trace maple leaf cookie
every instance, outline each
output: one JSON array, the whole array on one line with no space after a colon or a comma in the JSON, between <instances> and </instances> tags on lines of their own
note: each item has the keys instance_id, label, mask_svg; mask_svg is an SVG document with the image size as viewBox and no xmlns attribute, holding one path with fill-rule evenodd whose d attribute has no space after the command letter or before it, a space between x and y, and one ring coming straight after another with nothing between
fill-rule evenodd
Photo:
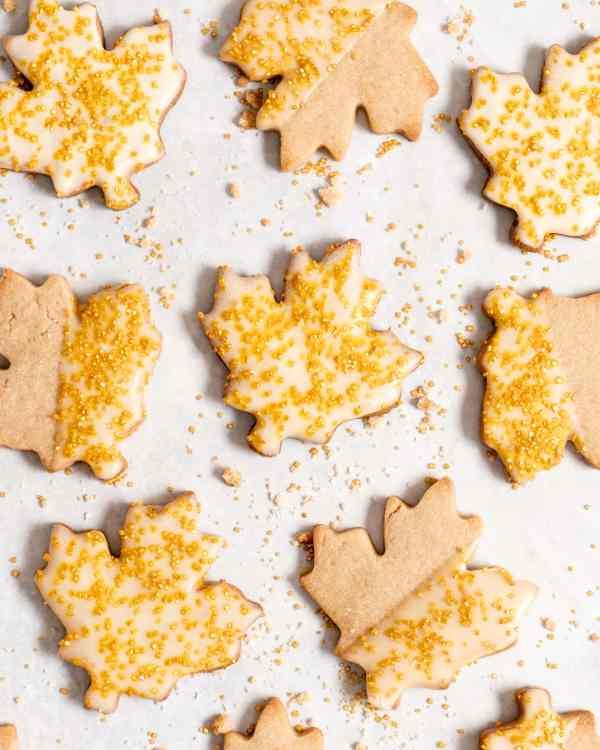
<instances>
[{"instance_id":1,"label":"maple leaf cookie","mask_svg":"<svg viewBox=\"0 0 600 750\"><path fill-rule=\"evenodd\" d=\"M387 0L315 0L311 3L285 2L281 0L246 0L239 24L221 49L221 59L237 65L250 80L265 81L281 76L281 81L269 93L256 118L256 126L262 130L278 130L281 135L281 165L284 170L294 170L303 166L317 149L325 146L335 159L342 159L349 147L357 109L362 106L366 110L371 128L376 133L402 132L413 141L421 134L424 103L438 92L437 83L411 43L409 35L418 15L407 5Z\"/></svg>"},{"instance_id":2,"label":"maple leaf cookie","mask_svg":"<svg viewBox=\"0 0 600 750\"><path fill-rule=\"evenodd\" d=\"M99 531L75 533L61 524L54 527L44 569L37 572L36 582L43 598L63 624L67 632L60 644L60 657L86 670L90 678L90 686L85 697L85 707L107 713L115 712L122 694L158 700L164 700L181 677L228 667L239 658L242 638L248 629L262 614L262 609L245 598L239 590L227 583L207 584L204 578L225 544L219 537L199 532L197 526L200 507L193 494L188 492L163 507L139 504L130 507L121 535L121 557L113 557L104 534Z\"/></svg>"},{"instance_id":3,"label":"maple leaf cookie","mask_svg":"<svg viewBox=\"0 0 600 750\"><path fill-rule=\"evenodd\" d=\"M573 56L559 46L551 47L546 58L540 95L533 92L521 74L498 74L485 67L474 72L472 103L459 120L460 128L489 169L491 175L483 194L493 201L514 211L517 215L512 234L513 242L525 250L540 251L546 240L556 234L574 237L589 237L600 220L600 179L598 175L597 155L600 144L600 39L596 39Z\"/></svg>"},{"instance_id":4,"label":"maple leaf cookie","mask_svg":"<svg viewBox=\"0 0 600 750\"><path fill-rule=\"evenodd\" d=\"M596 735L595 719L592 713L585 711L574 711L559 715L553 709L549 693L539 688L519 690L515 695L520 714L516 721L504 725L500 724L482 733L480 741L481 750L579 750L600 750L600 738Z\"/></svg>"},{"instance_id":5,"label":"maple leaf cookie","mask_svg":"<svg viewBox=\"0 0 600 750\"><path fill-rule=\"evenodd\" d=\"M252 736L248 737L235 732L229 732L224 735L224 750L324 750L324 742L322 732L315 728L296 730L291 725L285 708L279 700L272 698L264 707Z\"/></svg>"},{"instance_id":6,"label":"maple leaf cookie","mask_svg":"<svg viewBox=\"0 0 600 750\"><path fill-rule=\"evenodd\" d=\"M143 289L136 285L107 288L93 296L84 305L78 302L65 279L53 275L39 288L18 274L6 269L0 279L0 353L8 359L9 368L0 372L0 446L37 452L47 471L63 470L78 461L86 462L100 479L114 480L125 472L127 463L118 449L118 443L135 431L145 417L144 393L160 351L160 335L151 322L149 301Z\"/></svg>"},{"instance_id":7,"label":"maple leaf cookie","mask_svg":"<svg viewBox=\"0 0 600 750\"><path fill-rule=\"evenodd\" d=\"M2 725L0 728L0 750L19 750L19 746L16 729L11 725Z\"/></svg>"},{"instance_id":8,"label":"maple leaf cookie","mask_svg":"<svg viewBox=\"0 0 600 750\"><path fill-rule=\"evenodd\" d=\"M600 293L580 298L557 297L548 288L526 300L509 287L492 290L485 300L484 309L496 326L495 332L482 348L479 361L486 385L483 407L482 432L484 443L498 454L512 480L517 483L527 482L540 471L552 468L562 460L567 442L572 442L585 459L596 468L600 467L600 383L596 363L600 353Z\"/></svg>"},{"instance_id":9,"label":"maple leaf cookie","mask_svg":"<svg viewBox=\"0 0 600 750\"><path fill-rule=\"evenodd\" d=\"M31 90L26 90L13 81L0 85L0 167L9 170L44 174L50 176L58 197L73 196L94 186L100 187L110 209L125 209L137 202L139 195L131 181L131 176L163 157L164 149L159 132L163 118L179 97L185 82L185 72L173 57L170 25L166 22L129 30L110 51L105 48L102 28L95 6L86 3L71 10L65 10L57 0L31 0L28 31L24 35L8 37L4 42L5 50L13 63L31 85Z\"/></svg>"},{"instance_id":10,"label":"maple leaf cookie","mask_svg":"<svg viewBox=\"0 0 600 750\"><path fill-rule=\"evenodd\" d=\"M422 363L422 355L406 347L389 331L375 331L370 323L383 292L378 282L364 277L360 269L360 244L354 240L330 246L321 262L314 261L305 250L294 251L287 273L284 299L278 302L267 276L241 277L225 266L219 270L212 312L199 316L204 330L216 352L230 370L224 398L228 405L255 415L256 423L247 440L255 450L266 456L277 455L285 438L295 438L321 444L327 442L339 425L348 420L388 411L399 402L402 381Z\"/></svg>"},{"instance_id":11,"label":"maple leaf cookie","mask_svg":"<svg viewBox=\"0 0 600 750\"><path fill-rule=\"evenodd\" d=\"M482 521L476 517L462 517L456 513L454 485L446 478L432 486L414 509L394 497L387 501L384 518L385 552L378 555L365 528L338 532L327 526L317 526L313 531L314 569L300 579L303 587L339 628L341 635L335 652L342 658L360 665L366 672L368 700L377 708L396 708L405 690L412 687L447 688L462 668L481 658L503 650L516 643L519 621L536 594L536 587L526 582L514 582L507 570L495 567L472 570L467 565L482 531Z\"/></svg>"}]
</instances>

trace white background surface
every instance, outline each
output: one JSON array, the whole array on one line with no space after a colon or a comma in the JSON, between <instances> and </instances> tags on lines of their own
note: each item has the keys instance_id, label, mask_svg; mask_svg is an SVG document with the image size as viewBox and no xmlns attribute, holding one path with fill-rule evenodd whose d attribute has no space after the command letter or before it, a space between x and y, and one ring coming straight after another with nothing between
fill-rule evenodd
<instances>
[{"instance_id":1,"label":"white background surface","mask_svg":"<svg viewBox=\"0 0 600 750\"><path fill-rule=\"evenodd\" d=\"M87 207L54 198L47 180L8 174L0 180L0 262L41 283L50 272L67 275L77 293L85 296L107 283L140 281L151 294L155 319L164 337L164 350L147 398L149 418L125 446L131 486L105 487L81 467L70 476L45 474L35 458L3 450L0 457L0 606L0 720L17 724L25 749L103 750L116 747L207 748L215 741L200 730L212 715L227 709L242 727L253 718L253 704L272 695L311 694L296 720L311 720L326 732L328 748L349 748L359 740L370 748L433 748L438 740L461 750L477 747L477 732L497 720L512 717L512 690L529 684L549 687L559 709L588 708L600 713L600 646L588 640L599 618L600 538L600 475L570 452L560 467L514 492L477 440L482 380L456 343L454 335L475 323L479 342L490 328L478 312L485 292L498 283L512 283L523 293L547 285L564 294L581 294L600 288L600 240L553 242L570 260L566 263L521 254L507 242L511 213L481 201L485 173L450 123L438 134L430 127L435 114L457 115L468 102L468 67L486 63L501 71L523 70L536 86L546 46L559 41L573 51L600 29L600 8L586 1L528 0L527 7L514 9L512 0L467 3L477 19L463 45L440 28L460 11L459 2L414 2L421 16L413 39L437 77L442 91L427 108L423 137L376 160L375 152L382 139L357 124L351 149L340 169L346 182L345 200L317 216L314 189L325 184L321 178L277 172L277 136L241 131L233 123L242 109L233 96L233 71L215 58L218 46L238 16L239 0L164 0L163 9L173 23L177 56L189 72L188 87L163 128L168 157L136 178L143 197L136 209L113 215L92 192ZM541 586L540 595L523 624L518 647L466 669L449 691L410 691L386 721L351 698L362 682L345 679L340 661L332 654L333 638L296 582L304 561L293 545L293 536L317 522L337 521L346 526L366 524L379 540L383 497L394 493L414 502L421 496L425 475L454 477L461 511L479 513L487 523L476 561L501 565ZM389 292L379 312L381 325L393 324L404 342L426 352L427 364L407 381L406 392L430 379L436 384L431 395L449 414L434 420L438 431L420 434L416 428L422 415L408 401L374 429L341 428L331 443L331 457L309 458L308 447L289 441L279 457L265 460L244 445L250 418L230 411L219 402L224 372L197 327L196 310L209 308L215 265L227 263L244 272L268 272L279 287L289 248L302 242L318 257L330 241L352 237L364 242L364 269L384 282ZM129 500L167 501L169 488L196 491L204 504L203 529L226 536L232 544L213 570L215 578L225 577L266 608L267 618L254 628L239 663L222 673L185 679L164 704L124 698L117 713L105 719L81 708L87 677L55 656L62 627L41 602L33 583L53 522L62 521L77 529L104 528L114 544ZM108 38L151 18L154 0L98 1ZM124 242L123 235L146 236L164 246L163 261L147 261L148 251ZM414 252L418 268L400 274L393 262L406 240ZM223 485L218 474L224 465L239 469L244 479L239 492ZM20 32L25 26L24 12L0 16L1 32ZM202 23L218 18L222 35L216 42L199 34ZM172 309L159 306L157 289L176 285ZM393 315L407 303L412 304L411 323L401 329ZM546 616L557 621L556 639L549 640L539 621ZM151 206L159 213L155 229L139 229ZM427 316L428 309L446 308L449 320L441 325ZM460 239L473 255L464 266L455 262ZM234 179L242 196L232 201L224 189ZM474 304L475 314L464 316L457 307ZM358 177L355 170L370 161L374 168ZM358 477L363 486L351 492L350 482ZM158 732L157 743L149 743L147 732ZM23 241L34 238L35 251Z\"/></svg>"}]
</instances>

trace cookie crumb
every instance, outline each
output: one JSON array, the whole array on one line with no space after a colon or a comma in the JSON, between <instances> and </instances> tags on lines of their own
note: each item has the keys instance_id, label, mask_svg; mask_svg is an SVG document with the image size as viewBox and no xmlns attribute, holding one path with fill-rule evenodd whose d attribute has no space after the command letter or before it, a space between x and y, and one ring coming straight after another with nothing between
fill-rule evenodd
<instances>
[{"instance_id":1,"label":"cookie crumb","mask_svg":"<svg viewBox=\"0 0 600 750\"><path fill-rule=\"evenodd\" d=\"M241 484L241 476L240 472L234 469L228 467L223 470L222 475L222 479L225 484L231 487L239 487Z\"/></svg>"},{"instance_id":2,"label":"cookie crumb","mask_svg":"<svg viewBox=\"0 0 600 750\"><path fill-rule=\"evenodd\" d=\"M239 183L232 182L228 184L226 189L229 196L235 199L239 199L241 195L241 190L240 192Z\"/></svg>"},{"instance_id":3,"label":"cookie crumb","mask_svg":"<svg viewBox=\"0 0 600 750\"><path fill-rule=\"evenodd\" d=\"M210 732L216 735L222 735L232 731L233 729L233 723L230 716L227 714L220 714L215 717L211 723L209 728Z\"/></svg>"}]
</instances>

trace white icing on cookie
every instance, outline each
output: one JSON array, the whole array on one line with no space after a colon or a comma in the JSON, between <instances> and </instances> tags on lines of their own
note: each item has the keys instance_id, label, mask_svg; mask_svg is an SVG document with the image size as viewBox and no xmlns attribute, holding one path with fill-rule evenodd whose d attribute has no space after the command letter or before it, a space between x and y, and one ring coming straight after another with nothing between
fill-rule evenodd
<instances>
[{"instance_id":1,"label":"white icing on cookie","mask_svg":"<svg viewBox=\"0 0 600 750\"><path fill-rule=\"evenodd\" d=\"M235 63L253 80L266 80L282 75L282 80L275 90L270 91L266 101L258 114L256 123L259 129L280 129L308 99L323 78L332 73L340 62L388 5L388 0L317 0L301 4L279 0L248 0L244 6L240 23L227 40L221 51L223 61Z\"/></svg>"},{"instance_id":2,"label":"white icing on cookie","mask_svg":"<svg viewBox=\"0 0 600 750\"><path fill-rule=\"evenodd\" d=\"M517 623L537 593L534 585L524 582L514 582L506 570L498 568L467 570L465 562L471 555L471 551L466 555L457 557L387 615L382 622L360 637L342 656L366 670L369 703L379 708L395 708L404 690L413 687L442 688L448 686L462 668L484 656L506 649L517 640Z\"/></svg>"},{"instance_id":3,"label":"white icing on cookie","mask_svg":"<svg viewBox=\"0 0 600 750\"><path fill-rule=\"evenodd\" d=\"M24 91L12 82L0 85L0 168L50 175L59 197L73 195L96 185L102 189L108 206L115 209L127 208L137 201L138 195L130 180L131 175L161 158L164 152L159 131L163 117L176 100L185 82L185 73L172 56L170 25L165 22L128 31L111 51L105 50L101 28L95 7L86 3L68 12L55 0L31 0L29 29L25 34L8 38L4 45L11 59L33 86L32 91Z\"/></svg>"},{"instance_id":4,"label":"white icing on cookie","mask_svg":"<svg viewBox=\"0 0 600 750\"><path fill-rule=\"evenodd\" d=\"M580 237L590 235L600 219L600 180L598 176L597 156L600 145L600 40L595 40L577 55L571 55L558 46L551 47L545 64L543 85L540 95L533 93L523 75L499 75L484 67L475 72L473 83L473 100L470 108L461 116L461 129L490 167L492 175L483 193L492 200L515 211L519 219L514 231L514 241L528 249L540 249L546 239L555 234Z\"/></svg>"},{"instance_id":5,"label":"white icing on cookie","mask_svg":"<svg viewBox=\"0 0 600 750\"><path fill-rule=\"evenodd\" d=\"M218 537L198 533L197 520L200 509L193 495L184 495L164 507L137 505L131 507L121 534L122 547L120 559L112 557L105 537L99 530L76 534L63 526L54 527L45 569L38 571L36 582L45 600L65 626L67 632L61 643L60 656L88 672L91 684L85 698L86 707L109 713L117 709L120 694L133 695L158 700L165 699L180 677L227 667L238 658L242 636L262 612L261 608L245 599L237 589L224 582L207 585L204 577L224 544Z\"/></svg>"},{"instance_id":6,"label":"white icing on cookie","mask_svg":"<svg viewBox=\"0 0 600 750\"><path fill-rule=\"evenodd\" d=\"M203 327L215 350L231 371L225 394L225 403L256 416L256 425L249 437L250 444L262 454L272 456L279 452L283 439L290 437L318 443L326 443L338 425L346 421L387 410L398 403L403 379L421 363L422 355L404 346L391 332L374 331L370 322L382 294L380 284L363 276L359 263L360 245L354 241L331 247L322 262L316 262L304 251L294 253L287 273L285 299L279 303L266 276L242 277L227 268L221 270L217 283L213 310L201 318Z\"/></svg>"},{"instance_id":7,"label":"white icing on cookie","mask_svg":"<svg viewBox=\"0 0 600 750\"><path fill-rule=\"evenodd\" d=\"M544 689L528 689L519 695L519 702L524 712L520 719L512 724L501 726L483 735L481 746L482 750L567 750L569 746L569 740L577 724L577 717L564 717L554 711L548 694Z\"/></svg>"},{"instance_id":8,"label":"white icing on cookie","mask_svg":"<svg viewBox=\"0 0 600 750\"><path fill-rule=\"evenodd\" d=\"M78 461L86 462L100 479L115 479L126 469L127 463L118 449L118 443L131 434L144 419L144 391L149 381L160 352L160 335L151 321L149 302L144 290L136 285L107 289L91 297L66 327L61 359L55 442L55 468L64 468Z\"/></svg>"},{"instance_id":9,"label":"white icing on cookie","mask_svg":"<svg viewBox=\"0 0 600 750\"><path fill-rule=\"evenodd\" d=\"M566 442L577 433L575 403L552 338L551 327L543 305L535 296L528 301L509 289L496 289L488 295L485 304L486 313L495 321L496 332L484 346L480 363L486 380L486 390L483 407L483 438L486 444L498 453L512 479L517 482L529 481L540 470L548 469L560 463L564 455Z\"/></svg>"}]
</instances>

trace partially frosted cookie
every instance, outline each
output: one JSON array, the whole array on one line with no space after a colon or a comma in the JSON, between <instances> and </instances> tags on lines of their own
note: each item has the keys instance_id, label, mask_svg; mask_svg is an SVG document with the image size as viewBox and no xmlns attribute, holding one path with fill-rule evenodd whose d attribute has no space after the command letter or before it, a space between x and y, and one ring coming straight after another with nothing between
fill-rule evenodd
<instances>
[{"instance_id":1,"label":"partially frosted cookie","mask_svg":"<svg viewBox=\"0 0 600 750\"><path fill-rule=\"evenodd\" d=\"M489 294L484 304L485 311L495 324L496 330L480 352L480 366L486 382L482 422L483 441L499 455L512 481L522 483L532 479L539 471L552 468L562 460L567 442L571 441L588 462L600 469L600 376L597 365L600 357L600 293L580 298L558 297L546 289L526 300L510 288L497 288Z\"/></svg>"},{"instance_id":2,"label":"partially frosted cookie","mask_svg":"<svg viewBox=\"0 0 600 750\"><path fill-rule=\"evenodd\" d=\"M209 585L204 578L225 544L219 537L198 532L200 507L192 493L181 496L163 507L138 504L131 505L122 531L120 557L113 557L104 534L98 530L76 534L62 524L54 527L44 569L37 572L36 583L44 599L67 629L59 650L61 658L89 672L90 686L85 697L85 707L108 713L116 711L121 695L132 695L155 700L164 700L181 677L228 667L239 658L241 642L247 630L262 614L262 608L246 599L238 589L225 582Z\"/></svg>"},{"instance_id":3,"label":"partially frosted cookie","mask_svg":"<svg viewBox=\"0 0 600 750\"><path fill-rule=\"evenodd\" d=\"M39 288L18 274L6 269L0 279L0 353L8 360L9 368L0 370L0 445L14 449L35 451L48 471L62 470L79 461L86 462L100 479L114 480L128 467L117 446L140 425L145 416L144 393L160 351L160 335L151 321L149 301L143 289L136 285L107 288L80 305L64 278L52 276Z\"/></svg>"},{"instance_id":4,"label":"partially frosted cookie","mask_svg":"<svg viewBox=\"0 0 600 750\"><path fill-rule=\"evenodd\" d=\"M600 750L600 738L596 735L595 719L592 713L585 711L574 711L562 714L556 713L553 709L549 693L539 688L519 690L515 695L520 714L518 719L513 722L497 725L481 734L480 744L481 750Z\"/></svg>"},{"instance_id":5,"label":"partially frosted cookie","mask_svg":"<svg viewBox=\"0 0 600 750\"><path fill-rule=\"evenodd\" d=\"M387 501L384 519L385 552L377 554L367 531L359 528L339 533L329 526L317 526L313 531L314 553L314 570L301 578L302 586L341 630L336 652L342 658L360 665L366 672L368 700L377 708L397 708L404 691L412 687L447 688L463 667L512 646L518 638L518 623L536 594L536 586L526 582L515 582L505 569L493 567L471 570L467 566L482 531L482 521L476 517L462 517L456 513L454 485L446 479L438 482L427 491L416 507L411 508L396 497Z\"/></svg>"},{"instance_id":6,"label":"partially frosted cookie","mask_svg":"<svg viewBox=\"0 0 600 750\"><path fill-rule=\"evenodd\" d=\"M492 173L483 194L493 201L513 210L517 215L512 234L513 242L526 250L541 251L545 241L556 234L574 237L589 237L600 220L600 181L598 177L597 153L600 146L600 120L598 116L600 39L596 39L573 56L559 46L551 47L546 58L540 95L533 92L524 76L517 74L498 74L487 68L479 68L473 75L472 105L461 115L460 128Z\"/></svg>"},{"instance_id":7,"label":"partially frosted cookie","mask_svg":"<svg viewBox=\"0 0 600 750\"><path fill-rule=\"evenodd\" d=\"M438 91L436 81L410 42L409 35L418 15L407 5L387 0L314 0L301 6L279 0L246 0L239 25L232 33L221 50L221 59L236 64L251 80L264 81L281 76L281 81L268 95L255 120L260 130L278 130L281 135L281 165L284 170L293 170L303 166L318 148L325 146L335 159L343 158L350 144L357 108L362 107L366 110L371 128L376 133L402 132L411 140L417 139L421 133L424 103Z\"/></svg>"},{"instance_id":8,"label":"partially frosted cookie","mask_svg":"<svg viewBox=\"0 0 600 750\"><path fill-rule=\"evenodd\" d=\"M4 45L10 59L31 85L31 90L26 90L13 81L0 85L0 167L9 170L39 173L50 176L59 197L72 196L94 186L100 187L110 209L125 209L137 202L139 195L131 181L132 176L165 155L159 131L163 118L177 100L185 82L185 72L173 57L170 25L164 21L147 27L133 28L120 38L112 50L105 50L102 28L95 7L87 3L66 11L57 0L31 0L29 28L25 34L6 38Z\"/></svg>"},{"instance_id":9,"label":"partially frosted cookie","mask_svg":"<svg viewBox=\"0 0 600 750\"><path fill-rule=\"evenodd\" d=\"M360 244L355 241L330 246L321 262L314 261L304 250L294 252L287 273L284 299L278 301L267 276L241 277L225 266L219 270L212 312L198 317L216 352L230 370L224 398L229 405L255 415L256 423L248 438L250 445L261 454L272 457L278 453L285 438L296 438L316 443L326 443L337 427L345 421L387 411L400 401L402 381L421 364L423 355L406 347L389 331L373 330L371 321L383 292L377 281L365 278L360 269Z\"/></svg>"},{"instance_id":10,"label":"partially frosted cookie","mask_svg":"<svg viewBox=\"0 0 600 750\"><path fill-rule=\"evenodd\" d=\"M0 728L0 750L19 750L19 746L16 729L11 725L2 725Z\"/></svg>"},{"instance_id":11,"label":"partially frosted cookie","mask_svg":"<svg viewBox=\"0 0 600 750\"><path fill-rule=\"evenodd\" d=\"M250 737L234 732L225 733L224 750L324 750L324 739L320 730L313 728L298 731L291 726L285 707L277 698L270 699L263 709L254 731Z\"/></svg>"}]
</instances>

